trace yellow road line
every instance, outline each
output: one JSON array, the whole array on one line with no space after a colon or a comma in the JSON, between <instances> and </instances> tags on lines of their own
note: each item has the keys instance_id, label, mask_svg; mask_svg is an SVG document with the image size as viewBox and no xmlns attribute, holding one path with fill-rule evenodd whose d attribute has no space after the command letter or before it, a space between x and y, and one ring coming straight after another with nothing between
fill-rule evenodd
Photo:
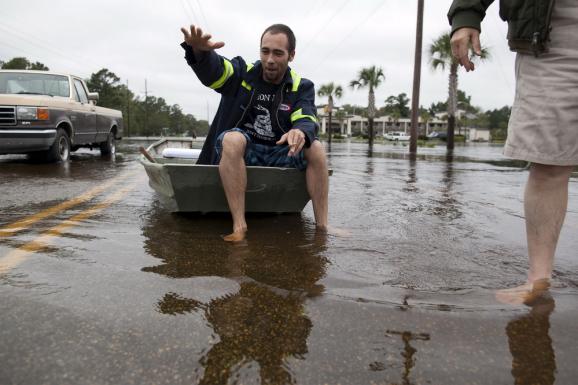
<instances>
[{"instance_id":1,"label":"yellow road line","mask_svg":"<svg viewBox=\"0 0 578 385\"><path fill-rule=\"evenodd\" d=\"M0 259L0 274L6 273L24 261L27 257L36 252L43 250L48 246L67 229L80 224L84 220L96 214L124 197L130 190L134 189L137 183L134 183L121 189L110 195L103 201L64 221L58 225L51 228L34 240L9 253L4 257Z\"/></svg>"},{"instance_id":2,"label":"yellow road line","mask_svg":"<svg viewBox=\"0 0 578 385\"><path fill-rule=\"evenodd\" d=\"M126 178L133 173L126 173L128 174L118 176L103 184L89 190L81 195L52 207L41 211L37 213L0 228L0 238L9 236L26 229L36 222L56 214L77 205L86 202L115 184Z\"/></svg>"}]
</instances>

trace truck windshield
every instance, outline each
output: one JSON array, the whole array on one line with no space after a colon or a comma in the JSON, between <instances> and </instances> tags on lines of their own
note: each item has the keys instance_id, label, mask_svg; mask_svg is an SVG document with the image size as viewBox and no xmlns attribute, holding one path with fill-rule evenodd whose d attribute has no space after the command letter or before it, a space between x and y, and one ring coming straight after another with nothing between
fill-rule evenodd
<instances>
[{"instance_id":1,"label":"truck windshield","mask_svg":"<svg viewBox=\"0 0 578 385\"><path fill-rule=\"evenodd\" d=\"M69 97L70 91L68 77L60 75L43 74L33 73L10 73L4 72L0 74L0 94L34 94L56 96L65 97Z\"/></svg>"}]
</instances>

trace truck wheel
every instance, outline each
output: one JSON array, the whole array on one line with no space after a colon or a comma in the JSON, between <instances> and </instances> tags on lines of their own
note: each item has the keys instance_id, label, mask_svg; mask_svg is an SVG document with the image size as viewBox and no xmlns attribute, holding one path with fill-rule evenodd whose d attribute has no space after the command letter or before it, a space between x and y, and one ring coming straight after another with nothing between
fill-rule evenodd
<instances>
[{"instance_id":1,"label":"truck wheel","mask_svg":"<svg viewBox=\"0 0 578 385\"><path fill-rule=\"evenodd\" d=\"M101 155L115 155L116 149L116 145L115 136L114 132L109 132L108 136L106 141L100 143L100 147Z\"/></svg>"},{"instance_id":2,"label":"truck wheel","mask_svg":"<svg viewBox=\"0 0 578 385\"><path fill-rule=\"evenodd\" d=\"M70 157L70 149L71 145L70 140L67 134L63 129L59 128L56 135L55 139L52 145L49 150L45 153L46 161L49 162L55 162L68 161Z\"/></svg>"}]
</instances>

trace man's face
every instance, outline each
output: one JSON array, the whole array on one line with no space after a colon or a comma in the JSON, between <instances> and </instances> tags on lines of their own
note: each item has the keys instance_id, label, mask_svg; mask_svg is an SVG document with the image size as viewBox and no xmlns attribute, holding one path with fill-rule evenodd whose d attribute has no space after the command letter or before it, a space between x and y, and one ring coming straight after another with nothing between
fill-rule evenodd
<instances>
[{"instance_id":1,"label":"man's face","mask_svg":"<svg viewBox=\"0 0 578 385\"><path fill-rule=\"evenodd\" d=\"M293 60L294 52L288 53L288 41L287 36L283 33L272 34L268 31L263 37L261 42L260 57L263 68L263 79L268 82L276 84L280 84L288 67L288 63Z\"/></svg>"}]
</instances>

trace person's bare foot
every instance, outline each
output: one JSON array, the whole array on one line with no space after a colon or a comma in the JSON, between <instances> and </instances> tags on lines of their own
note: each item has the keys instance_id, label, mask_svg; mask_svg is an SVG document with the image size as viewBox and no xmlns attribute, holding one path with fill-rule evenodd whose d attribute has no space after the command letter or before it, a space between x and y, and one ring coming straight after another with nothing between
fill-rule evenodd
<instances>
[{"instance_id":1,"label":"person's bare foot","mask_svg":"<svg viewBox=\"0 0 578 385\"><path fill-rule=\"evenodd\" d=\"M239 229L230 234L222 236L223 240L227 242L239 242L244 241L246 237L247 229Z\"/></svg>"},{"instance_id":2,"label":"person's bare foot","mask_svg":"<svg viewBox=\"0 0 578 385\"><path fill-rule=\"evenodd\" d=\"M316 227L316 231L330 235L341 237L347 237L351 236L351 232L347 229L343 229L332 226L326 225L328 226L317 225Z\"/></svg>"},{"instance_id":3,"label":"person's bare foot","mask_svg":"<svg viewBox=\"0 0 578 385\"><path fill-rule=\"evenodd\" d=\"M527 283L514 288L506 289L497 291L495 296L498 301L505 304L516 305L524 304L526 305L530 305L539 298L549 291L550 285L549 279L546 278L537 280L531 283Z\"/></svg>"}]
</instances>

